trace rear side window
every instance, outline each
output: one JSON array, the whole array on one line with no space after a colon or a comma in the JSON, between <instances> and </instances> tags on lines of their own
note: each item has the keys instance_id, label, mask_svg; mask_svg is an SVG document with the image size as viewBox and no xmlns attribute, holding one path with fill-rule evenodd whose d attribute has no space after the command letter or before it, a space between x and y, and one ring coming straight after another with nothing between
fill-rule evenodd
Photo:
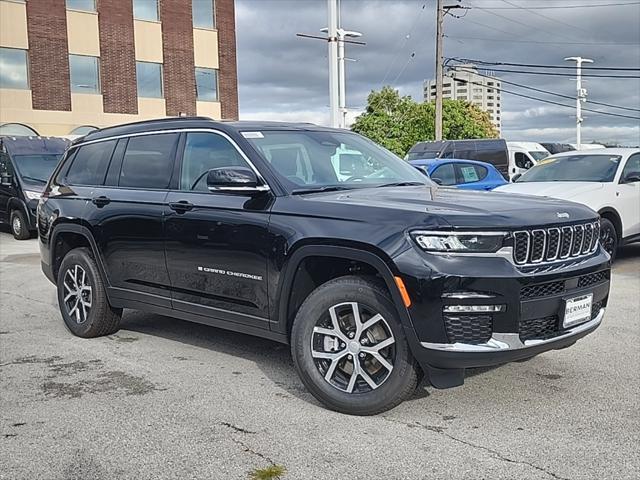
<instances>
[{"instance_id":1,"label":"rear side window","mask_svg":"<svg viewBox=\"0 0 640 480\"><path fill-rule=\"evenodd\" d=\"M488 173L488 169L482 166L478 165L456 164L459 171L459 176L463 183L470 183L482 181L486 177Z\"/></svg>"},{"instance_id":2,"label":"rear side window","mask_svg":"<svg viewBox=\"0 0 640 480\"><path fill-rule=\"evenodd\" d=\"M116 142L116 139L107 141L81 146L74 155L71 165L66 176L66 183L72 185L102 185Z\"/></svg>"},{"instance_id":3,"label":"rear side window","mask_svg":"<svg viewBox=\"0 0 640 480\"><path fill-rule=\"evenodd\" d=\"M168 188L173 169L176 146L179 134L154 134L130 138L125 152L119 177L119 186L123 187L157 189L164 189Z\"/></svg>"}]
</instances>

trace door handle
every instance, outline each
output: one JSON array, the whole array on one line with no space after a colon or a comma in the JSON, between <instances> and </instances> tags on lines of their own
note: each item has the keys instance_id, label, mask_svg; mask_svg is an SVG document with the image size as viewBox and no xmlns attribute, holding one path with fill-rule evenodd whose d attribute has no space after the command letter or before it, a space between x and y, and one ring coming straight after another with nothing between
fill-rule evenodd
<instances>
[{"instance_id":1,"label":"door handle","mask_svg":"<svg viewBox=\"0 0 640 480\"><path fill-rule=\"evenodd\" d=\"M180 214L192 210L194 206L192 203L182 200L183 201L176 202L172 202L168 204L170 208Z\"/></svg>"},{"instance_id":2,"label":"door handle","mask_svg":"<svg viewBox=\"0 0 640 480\"><path fill-rule=\"evenodd\" d=\"M106 205L110 203L111 199L103 195L101 196L95 197L92 199L92 203L96 205L99 209Z\"/></svg>"}]
</instances>

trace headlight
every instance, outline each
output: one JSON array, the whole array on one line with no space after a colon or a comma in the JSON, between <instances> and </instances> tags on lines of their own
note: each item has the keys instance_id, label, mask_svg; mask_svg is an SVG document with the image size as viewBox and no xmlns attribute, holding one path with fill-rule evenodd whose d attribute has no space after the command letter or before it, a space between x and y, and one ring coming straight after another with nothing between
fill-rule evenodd
<instances>
[{"instance_id":1,"label":"headlight","mask_svg":"<svg viewBox=\"0 0 640 480\"><path fill-rule=\"evenodd\" d=\"M417 232L413 232L412 236L420 247L426 251L441 252L492 253L498 251L503 245L506 234L502 232Z\"/></svg>"},{"instance_id":2,"label":"headlight","mask_svg":"<svg viewBox=\"0 0 640 480\"><path fill-rule=\"evenodd\" d=\"M39 200L41 197L41 192L38 192L25 190L24 193L27 198L31 200Z\"/></svg>"}]
</instances>

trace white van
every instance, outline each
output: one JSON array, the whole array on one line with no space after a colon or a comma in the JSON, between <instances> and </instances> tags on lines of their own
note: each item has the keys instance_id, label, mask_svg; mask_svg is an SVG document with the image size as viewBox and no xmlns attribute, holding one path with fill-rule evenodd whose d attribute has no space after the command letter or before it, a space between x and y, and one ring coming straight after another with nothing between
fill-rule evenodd
<instances>
[{"instance_id":1,"label":"white van","mask_svg":"<svg viewBox=\"0 0 640 480\"><path fill-rule=\"evenodd\" d=\"M508 141L507 146L509 158L509 180L511 181L515 175L523 173L534 165L540 160L550 155L549 151L547 150L540 144L535 142L520 142Z\"/></svg>"}]
</instances>

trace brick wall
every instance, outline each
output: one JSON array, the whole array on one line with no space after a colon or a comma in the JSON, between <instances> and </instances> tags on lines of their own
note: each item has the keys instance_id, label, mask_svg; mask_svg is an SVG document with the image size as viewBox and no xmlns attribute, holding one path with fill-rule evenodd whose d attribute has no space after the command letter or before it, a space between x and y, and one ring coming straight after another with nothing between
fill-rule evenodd
<instances>
[{"instance_id":1,"label":"brick wall","mask_svg":"<svg viewBox=\"0 0 640 480\"><path fill-rule=\"evenodd\" d=\"M177 116L181 112L187 115L196 115L196 98L193 29L190 3L183 0L161 0L160 14L162 23L163 51L164 65L163 69L164 91L166 102L166 115L171 116Z\"/></svg>"},{"instance_id":2,"label":"brick wall","mask_svg":"<svg viewBox=\"0 0 640 480\"><path fill-rule=\"evenodd\" d=\"M26 2L29 43L29 58L30 80L33 108L43 110L54 110L71 111L71 101L67 33L65 0L34 0Z\"/></svg>"},{"instance_id":3,"label":"brick wall","mask_svg":"<svg viewBox=\"0 0 640 480\"><path fill-rule=\"evenodd\" d=\"M221 102L221 109L222 119L229 120L238 120L238 97L237 76L236 53L235 21L234 0L215 0L215 6L216 26L218 30L219 54L219 98Z\"/></svg>"},{"instance_id":4,"label":"brick wall","mask_svg":"<svg viewBox=\"0 0 640 480\"><path fill-rule=\"evenodd\" d=\"M108 113L138 114L134 31L132 0L98 0L98 9L100 52L100 72L104 111Z\"/></svg>"}]
</instances>

